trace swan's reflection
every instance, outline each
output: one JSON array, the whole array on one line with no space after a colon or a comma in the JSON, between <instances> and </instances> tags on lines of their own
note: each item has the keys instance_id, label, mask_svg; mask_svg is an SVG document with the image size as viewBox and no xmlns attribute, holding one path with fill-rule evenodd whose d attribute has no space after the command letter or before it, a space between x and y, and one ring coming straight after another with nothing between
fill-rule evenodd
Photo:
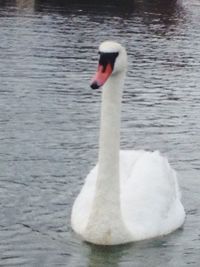
<instances>
[{"instance_id":1,"label":"swan's reflection","mask_svg":"<svg viewBox=\"0 0 200 267\"><path fill-rule=\"evenodd\" d=\"M174 251L174 246L181 246L183 236L182 235L182 229L178 229L177 231L172 234L154 239L144 240L139 242L135 242L118 246L101 246L89 245L90 252L88 255L88 259L89 261L87 267L100 267L104 266L106 267L133 266L133 259L134 261L134 266L160 266L160 257L157 257L157 253L162 249L163 252L162 257L166 262L168 257L173 258L175 263L177 255ZM176 243L176 245L170 245Z\"/></svg>"},{"instance_id":2,"label":"swan's reflection","mask_svg":"<svg viewBox=\"0 0 200 267\"><path fill-rule=\"evenodd\" d=\"M130 245L129 243L128 245L114 246L103 246L89 245L91 250L90 250L88 267L100 267L104 266L115 267L119 266L120 260L124 254L129 249Z\"/></svg>"}]
</instances>

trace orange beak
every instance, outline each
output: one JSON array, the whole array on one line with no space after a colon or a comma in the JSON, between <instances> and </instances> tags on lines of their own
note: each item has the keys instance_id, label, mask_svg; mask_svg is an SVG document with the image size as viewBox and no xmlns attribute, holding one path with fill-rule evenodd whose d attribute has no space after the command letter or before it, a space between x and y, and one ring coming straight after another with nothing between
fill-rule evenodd
<instances>
[{"instance_id":1,"label":"orange beak","mask_svg":"<svg viewBox=\"0 0 200 267\"><path fill-rule=\"evenodd\" d=\"M97 89L103 85L107 80L111 74L112 72L112 68L111 64L107 64L106 67L106 69L103 65L99 65L98 68L98 69L91 82L91 85L90 85L92 89Z\"/></svg>"}]
</instances>

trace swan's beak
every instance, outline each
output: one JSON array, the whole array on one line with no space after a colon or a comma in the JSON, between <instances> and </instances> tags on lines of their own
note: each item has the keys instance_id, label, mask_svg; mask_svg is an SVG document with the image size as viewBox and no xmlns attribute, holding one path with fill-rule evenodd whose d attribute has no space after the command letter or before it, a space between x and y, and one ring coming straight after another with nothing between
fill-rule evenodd
<instances>
[{"instance_id":1,"label":"swan's beak","mask_svg":"<svg viewBox=\"0 0 200 267\"><path fill-rule=\"evenodd\" d=\"M103 85L107 80L111 74L112 72L112 68L111 64L107 64L104 68L104 66L99 64L98 69L91 82L91 85L90 85L92 89L97 89Z\"/></svg>"}]
</instances>

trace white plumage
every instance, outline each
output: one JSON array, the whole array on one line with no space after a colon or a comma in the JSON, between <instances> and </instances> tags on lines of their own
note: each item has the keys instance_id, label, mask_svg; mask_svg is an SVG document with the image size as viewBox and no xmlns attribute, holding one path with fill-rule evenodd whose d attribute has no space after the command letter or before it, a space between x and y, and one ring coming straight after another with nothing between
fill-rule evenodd
<instances>
[{"instance_id":1,"label":"white plumage","mask_svg":"<svg viewBox=\"0 0 200 267\"><path fill-rule=\"evenodd\" d=\"M104 84L103 90L99 154L99 162L91 171L87 177L84 185L73 206L71 220L73 229L77 233L85 240L96 244L105 245L113 245L146 239L168 234L178 228L183 224L185 216L185 212L180 200L181 197L175 171L170 166L166 158L160 155L158 151L153 152L143 151L120 151L120 113L121 99L123 84L126 68L126 51L122 46L115 42L108 41L101 44L100 49L100 55L109 58L104 60L100 59L99 65L104 64L104 72L107 72L108 66L112 57L115 57L112 72L106 78L101 76L102 73L96 75L93 81L93 87L97 88Z\"/></svg>"}]
</instances>

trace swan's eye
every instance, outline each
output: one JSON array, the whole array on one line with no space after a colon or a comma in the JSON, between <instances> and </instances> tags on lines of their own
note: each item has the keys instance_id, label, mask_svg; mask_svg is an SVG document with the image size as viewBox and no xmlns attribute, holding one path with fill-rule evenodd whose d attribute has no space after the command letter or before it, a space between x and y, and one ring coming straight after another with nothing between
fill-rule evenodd
<instances>
[{"instance_id":1,"label":"swan's eye","mask_svg":"<svg viewBox=\"0 0 200 267\"><path fill-rule=\"evenodd\" d=\"M115 61L119 53L117 52L111 52L113 53L107 52L99 52L100 56L99 62L100 63L98 64L103 66L103 72L105 72L106 68L107 65L110 64L112 68L113 71Z\"/></svg>"}]
</instances>

